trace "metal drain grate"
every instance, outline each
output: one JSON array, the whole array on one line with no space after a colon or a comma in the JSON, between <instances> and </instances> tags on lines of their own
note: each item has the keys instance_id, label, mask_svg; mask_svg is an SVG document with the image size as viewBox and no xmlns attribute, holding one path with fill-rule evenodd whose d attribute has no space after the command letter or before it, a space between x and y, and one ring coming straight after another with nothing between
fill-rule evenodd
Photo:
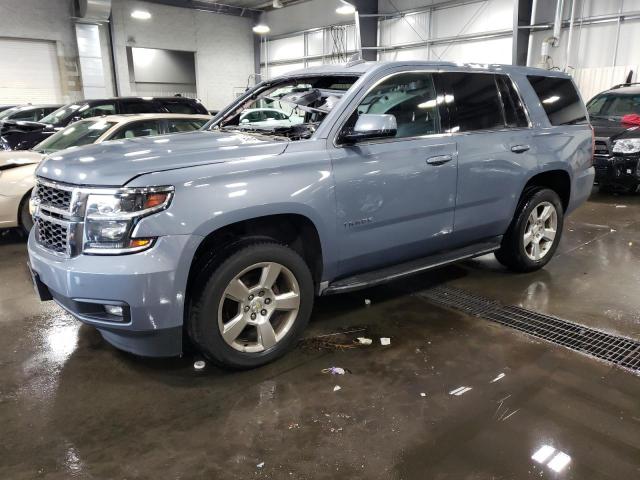
<instances>
[{"instance_id":1,"label":"metal drain grate","mask_svg":"<svg viewBox=\"0 0 640 480\"><path fill-rule=\"evenodd\" d=\"M596 358L610 362L616 365L636 371L640 371L640 342L631 339L610 334L565 320L514 306L504 306L497 302L453 287L438 286L417 294L436 304L460 310L468 314L488 319L531 335Z\"/></svg>"}]
</instances>

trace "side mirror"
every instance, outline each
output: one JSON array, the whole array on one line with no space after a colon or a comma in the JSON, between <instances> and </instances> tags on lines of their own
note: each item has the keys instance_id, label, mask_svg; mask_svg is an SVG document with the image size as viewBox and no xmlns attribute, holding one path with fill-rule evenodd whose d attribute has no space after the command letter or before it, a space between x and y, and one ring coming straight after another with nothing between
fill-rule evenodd
<instances>
[{"instance_id":1,"label":"side mirror","mask_svg":"<svg viewBox=\"0 0 640 480\"><path fill-rule=\"evenodd\" d=\"M394 137L397 132L397 124L395 116L391 114L360 114L353 129L342 133L340 138L343 143L356 143L365 140L387 138Z\"/></svg>"}]
</instances>

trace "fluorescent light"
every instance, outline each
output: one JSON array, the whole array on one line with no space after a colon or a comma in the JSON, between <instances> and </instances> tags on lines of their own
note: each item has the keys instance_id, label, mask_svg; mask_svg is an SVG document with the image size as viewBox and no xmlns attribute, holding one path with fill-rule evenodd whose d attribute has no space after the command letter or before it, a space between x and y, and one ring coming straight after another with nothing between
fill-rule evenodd
<instances>
[{"instance_id":1,"label":"fluorescent light","mask_svg":"<svg viewBox=\"0 0 640 480\"><path fill-rule=\"evenodd\" d=\"M544 445L534 453L531 458L535 461L542 464L557 450L553 447L548 445Z\"/></svg>"},{"instance_id":2,"label":"fluorescent light","mask_svg":"<svg viewBox=\"0 0 640 480\"><path fill-rule=\"evenodd\" d=\"M131 12L131 17L136 19L143 20L147 20L151 18L151 14L147 11L141 10L135 10Z\"/></svg>"},{"instance_id":3,"label":"fluorescent light","mask_svg":"<svg viewBox=\"0 0 640 480\"><path fill-rule=\"evenodd\" d=\"M343 15L348 15L353 14L356 12L356 8L351 4L347 2L343 1L340 7L336 8L336 13Z\"/></svg>"},{"instance_id":4,"label":"fluorescent light","mask_svg":"<svg viewBox=\"0 0 640 480\"><path fill-rule=\"evenodd\" d=\"M255 25L252 29L254 33L259 34L265 34L270 32L270 28L268 25L260 23L260 24Z\"/></svg>"},{"instance_id":5,"label":"fluorescent light","mask_svg":"<svg viewBox=\"0 0 640 480\"><path fill-rule=\"evenodd\" d=\"M569 464L571 460L570 456L563 452L560 452L554 456L552 460L547 463L548 467L557 473L561 472Z\"/></svg>"}]
</instances>

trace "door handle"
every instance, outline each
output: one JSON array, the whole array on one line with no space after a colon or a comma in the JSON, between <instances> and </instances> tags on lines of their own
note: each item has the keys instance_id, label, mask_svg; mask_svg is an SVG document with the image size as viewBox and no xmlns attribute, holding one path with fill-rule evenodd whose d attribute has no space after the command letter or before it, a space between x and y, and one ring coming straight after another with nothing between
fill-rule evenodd
<instances>
[{"instance_id":1,"label":"door handle","mask_svg":"<svg viewBox=\"0 0 640 480\"><path fill-rule=\"evenodd\" d=\"M529 150L531 146L527 145L516 145L511 147L511 151L515 153L523 153Z\"/></svg>"},{"instance_id":2,"label":"door handle","mask_svg":"<svg viewBox=\"0 0 640 480\"><path fill-rule=\"evenodd\" d=\"M427 158L426 163L430 165L436 166L444 164L452 160L453 159L452 155L442 155L434 156Z\"/></svg>"}]
</instances>

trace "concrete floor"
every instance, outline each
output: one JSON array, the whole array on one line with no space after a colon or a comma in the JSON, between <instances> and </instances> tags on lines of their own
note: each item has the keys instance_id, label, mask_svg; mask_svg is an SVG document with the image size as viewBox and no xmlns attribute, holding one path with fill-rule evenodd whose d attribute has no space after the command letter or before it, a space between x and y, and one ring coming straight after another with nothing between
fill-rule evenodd
<instances>
[{"instance_id":1,"label":"concrete floor","mask_svg":"<svg viewBox=\"0 0 640 480\"><path fill-rule=\"evenodd\" d=\"M0 237L0 479L143 479L310 478L417 479L520 479L527 478L628 479L640 477L640 378L622 370L484 320L433 306L413 293L441 281L509 303L516 304L640 339L638 280L640 198L594 195L590 202L569 220L558 256L541 272L518 276L505 272L489 257L454 266L382 288L318 300L308 339L345 329L357 331L341 336L320 337L323 341L359 335L391 337L391 346L318 349L318 341L307 341L281 361L251 372L229 373L210 367L197 375L192 368L194 358L155 360L137 358L109 347L93 329L80 325L51 303L37 303L25 268L25 243L11 232ZM530 458L545 444L571 457L570 463L558 474L548 466L552 455L541 465ZM322 373L321 369L338 365L352 372L341 377ZM458 396L448 393L464 385L472 389Z\"/></svg>"}]
</instances>

